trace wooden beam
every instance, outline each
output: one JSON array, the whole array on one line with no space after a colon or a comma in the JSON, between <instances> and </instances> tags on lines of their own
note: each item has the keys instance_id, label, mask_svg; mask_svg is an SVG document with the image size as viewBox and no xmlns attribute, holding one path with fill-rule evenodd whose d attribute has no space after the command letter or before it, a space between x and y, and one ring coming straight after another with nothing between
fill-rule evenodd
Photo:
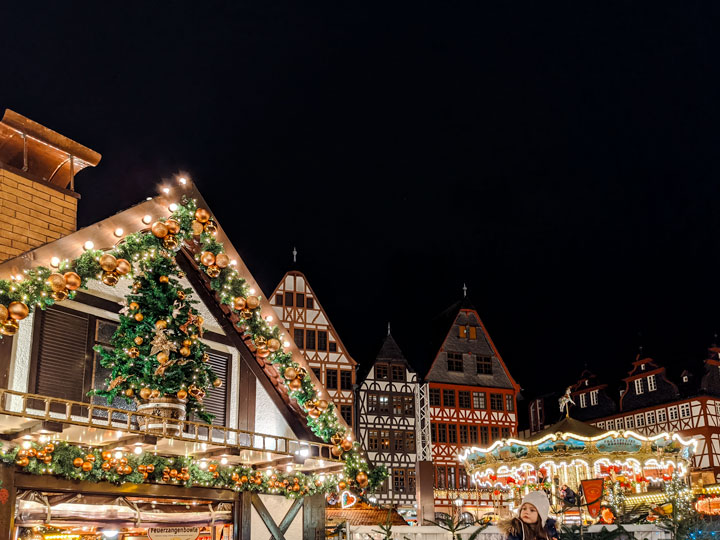
<instances>
[{"instance_id":1,"label":"wooden beam","mask_svg":"<svg viewBox=\"0 0 720 540\"><path fill-rule=\"evenodd\" d=\"M252 498L251 492L247 491L237 492L233 507L233 540L245 540L251 538Z\"/></svg>"},{"instance_id":2,"label":"wooden beam","mask_svg":"<svg viewBox=\"0 0 720 540\"><path fill-rule=\"evenodd\" d=\"M252 467L256 469L261 469L269 467L275 467L286 464L294 460L294 456L285 456L264 462L260 462L252 464Z\"/></svg>"},{"instance_id":3,"label":"wooden beam","mask_svg":"<svg viewBox=\"0 0 720 540\"><path fill-rule=\"evenodd\" d=\"M325 496L322 493L305 497L303 501L304 502L303 519L303 539L307 539L312 540L325 538Z\"/></svg>"},{"instance_id":4,"label":"wooden beam","mask_svg":"<svg viewBox=\"0 0 720 540\"><path fill-rule=\"evenodd\" d=\"M302 497L295 500L290 508L279 525L279 528L283 534L286 533L292 523L300 510L303 506L304 501Z\"/></svg>"},{"instance_id":5,"label":"wooden beam","mask_svg":"<svg viewBox=\"0 0 720 540\"><path fill-rule=\"evenodd\" d=\"M32 426L16 432L0 434L0 440L5 440L10 441L30 435L38 434L39 431L46 431L52 433L62 433L66 424L52 421L40 421Z\"/></svg>"},{"instance_id":6,"label":"wooden beam","mask_svg":"<svg viewBox=\"0 0 720 540\"><path fill-rule=\"evenodd\" d=\"M256 493L252 493L252 504L265 525L270 532L274 540L285 540L284 534L275 523L271 515L260 498ZM256 532L255 537L259 536Z\"/></svg>"},{"instance_id":7,"label":"wooden beam","mask_svg":"<svg viewBox=\"0 0 720 540\"><path fill-rule=\"evenodd\" d=\"M202 452L191 454L196 458L209 458L219 456L239 456L241 453L241 449L237 448L217 448Z\"/></svg>"},{"instance_id":8,"label":"wooden beam","mask_svg":"<svg viewBox=\"0 0 720 540\"><path fill-rule=\"evenodd\" d=\"M106 445L106 447L113 447L133 445L137 444L156 445L158 437L153 435L131 435L131 436L119 438Z\"/></svg>"}]
</instances>

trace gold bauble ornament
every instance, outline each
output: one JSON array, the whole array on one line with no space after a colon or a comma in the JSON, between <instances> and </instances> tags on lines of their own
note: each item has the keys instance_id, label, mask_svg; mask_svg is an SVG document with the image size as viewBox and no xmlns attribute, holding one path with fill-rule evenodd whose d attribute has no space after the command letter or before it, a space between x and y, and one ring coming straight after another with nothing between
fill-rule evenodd
<instances>
[{"instance_id":1,"label":"gold bauble ornament","mask_svg":"<svg viewBox=\"0 0 720 540\"><path fill-rule=\"evenodd\" d=\"M204 225L204 231L205 233L215 235L217 232L217 226L214 221L210 221Z\"/></svg>"},{"instance_id":2,"label":"gold bauble ornament","mask_svg":"<svg viewBox=\"0 0 720 540\"><path fill-rule=\"evenodd\" d=\"M163 238L163 246L168 249L173 250L175 250L179 245L179 243L176 236L171 234L169 234Z\"/></svg>"},{"instance_id":3,"label":"gold bauble ornament","mask_svg":"<svg viewBox=\"0 0 720 540\"><path fill-rule=\"evenodd\" d=\"M125 394L127 397L131 397L134 395L134 391L132 388L128 388L125 392Z\"/></svg>"},{"instance_id":4,"label":"gold bauble ornament","mask_svg":"<svg viewBox=\"0 0 720 540\"><path fill-rule=\"evenodd\" d=\"M125 259L117 259L117 265L115 271L120 275L125 275L131 271L132 267L130 262Z\"/></svg>"},{"instance_id":5,"label":"gold bauble ornament","mask_svg":"<svg viewBox=\"0 0 720 540\"><path fill-rule=\"evenodd\" d=\"M342 441L341 446L344 451L349 451L352 449L353 445L352 441L346 439Z\"/></svg>"},{"instance_id":6,"label":"gold bauble ornament","mask_svg":"<svg viewBox=\"0 0 720 540\"><path fill-rule=\"evenodd\" d=\"M50 464L52 461L52 456L47 454L43 456L42 460L44 464Z\"/></svg>"},{"instance_id":7,"label":"gold bauble ornament","mask_svg":"<svg viewBox=\"0 0 720 540\"><path fill-rule=\"evenodd\" d=\"M165 275L161 275L157 278L159 282L164 284L169 283L169 276Z\"/></svg>"},{"instance_id":8,"label":"gold bauble ornament","mask_svg":"<svg viewBox=\"0 0 720 540\"><path fill-rule=\"evenodd\" d=\"M63 291L56 291L51 293L51 298L56 301L61 301L65 300L68 296L69 293L65 290L61 290Z\"/></svg>"},{"instance_id":9,"label":"gold bauble ornament","mask_svg":"<svg viewBox=\"0 0 720 540\"><path fill-rule=\"evenodd\" d=\"M209 360L210 358L208 353L204 353L202 357L202 361L205 363L209 362Z\"/></svg>"},{"instance_id":10,"label":"gold bauble ornament","mask_svg":"<svg viewBox=\"0 0 720 540\"><path fill-rule=\"evenodd\" d=\"M337 445L339 445L342 441L344 439L343 435L339 433L336 433L331 436L330 441L331 439L332 444Z\"/></svg>"},{"instance_id":11,"label":"gold bauble ornament","mask_svg":"<svg viewBox=\"0 0 720 540\"><path fill-rule=\"evenodd\" d=\"M279 340L275 338L272 338L267 341L267 347L271 352L275 352L279 350L281 346L281 344Z\"/></svg>"},{"instance_id":12,"label":"gold bauble ornament","mask_svg":"<svg viewBox=\"0 0 720 540\"><path fill-rule=\"evenodd\" d=\"M294 367L289 367L285 369L284 374L283 374L286 380L292 380L296 378L297 378L297 371Z\"/></svg>"},{"instance_id":13,"label":"gold bauble ornament","mask_svg":"<svg viewBox=\"0 0 720 540\"><path fill-rule=\"evenodd\" d=\"M52 290L56 292L65 290L66 286L65 279L63 275L59 273L54 273L49 275L46 281Z\"/></svg>"},{"instance_id":14,"label":"gold bauble ornament","mask_svg":"<svg viewBox=\"0 0 720 540\"><path fill-rule=\"evenodd\" d=\"M93 465L91 462L86 462L88 461L82 463L82 470L86 472L92 471Z\"/></svg>"},{"instance_id":15,"label":"gold bauble ornament","mask_svg":"<svg viewBox=\"0 0 720 540\"><path fill-rule=\"evenodd\" d=\"M81 467L83 463L83 459L79 457L78 457L73 460L73 465L78 468L80 468Z\"/></svg>"},{"instance_id":16,"label":"gold bauble ornament","mask_svg":"<svg viewBox=\"0 0 720 540\"><path fill-rule=\"evenodd\" d=\"M248 309L244 309L240 311L239 315L245 319L248 320L252 318L252 311L251 311Z\"/></svg>"},{"instance_id":17,"label":"gold bauble ornament","mask_svg":"<svg viewBox=\"0 0 720 540\"><path fill-rule=\"evenodd\" d=\"M153 464L149 464L147 465L146 466L146 472L151 473L153 473L155 469Z\"/></svg>"},{"instance_id":18,"label":"gold bauble ornament","mask_svg":"<svg viewBox=\"0 0 720 540\"><path fill-rule=\"evenodd\" d=\"M177 392L177 398L181 400L185 400L187 397L187 391L185 390L181 390Z\"/></svg>"},{"instance_id":19,"label":"gold bauble ornament","mask_svg":"<svg viewBox=\"0 0 720 540\"><path fill-rule=\"evenodd\" d=\"M134 315L134 319L138 322L139 322L143 321L144 317L142 313L137 313Z\"/></svg>"},{"instance_id":20,"label":"gold bauble ornament","mask_svg":"<svg viewBox=\"0 0 720 540\"><path fill-rule=\"evenodd\" d=\"M270 352L266 347L262 347L257 349L256 354L259 358L267 358L270 354Z\"/></svg>"},{"instance_id":21,"label":"gold bauble ornament","mask_svg":"<svg viewBox=\"0 0 720 540\"><path fill-rule=\"evenodd\" d=\"M235 297L233 301L233 308L238 311L245 309L246 305L246 303L245 298L241 297Z\"/></svg>"},{"instance_id":22,"label":"gold bauble ornament","mask_svg":"<svg viewBox=\"0 0 720 540\"><path fill-rule=\"evenodd\" d=\"M157 389L153 389L150 397L152 399L156 399L160 397L161 396L161 392Z\"/></svg>"},{"instance_id":23,"label":"gold bauble ornament","mask_svg":"<svg viewBox=\"0 0 720 540\"><path fill-rule=\"evenodd\" d=\"M361 488L365 488L368 484L369 478L368 480L368 475L363 471L359 471L361 472L358 472L355 479L358 484Z\"/></svg>"},{"instance_id":24,"label":"gold bauble ornament","mask_svg":"<svg viewBox=\"0 0 720 540\"><path fill-rule=\"evenodd\" d=\"M210 219L211 215L207 210L202 208L198 208L195 213L195 219L199 222L204 224L205 223Z\"/></svg>"},{"instance_id":25,"label":"gold bauble ornament","mask_svg":"<svg viewBox=\"0 0 720 540\"><path fill-rule=\"evenodd\" d=\"M17 321L22 320L29 315L29 309L27 305L22 302L15 301L10 303L8 307L9 314L11 318Z\"/></svg>"},{"instance_id":26,"label":"gold bauble ornament","mask_svg":"<svg viewBox=\"0 0 720 540\"><path fill-rule=\"evenodd\" d=\"M155 326L158 329L166 329L167 327L167 321L163 319L160 319L156 321Z\"/></svg>"},{"instance_id":27,"label":"gold bauble ornament","mask_svg":"<svg viewBox=\"0 0 720 540\"><path fill-rule=\"evenodd\" d=\"M0 304L0 323L1 323L5 322L8 318L9 314L9 312L6 306Z\"/></svg>"},{"instance_id":28,"label":"gold bauble ornament","mask_svg":"<svg viewBox=\"0 0 720 540\"><path fill-rule=\"evenodd\" d=\"M131 302L128 306L129 309L133 311L139 309L139 304L136 302Z\"/></svg>"},{"instance_id":29,"label":"gold bauble ornament","mask_svg":"<svg viewBox=\"0 0 720 540\"><path fill-rule=\"evenodd\" d=\"M136 347L130 347L132 348L128 349L128 356L131 358L137 358L139 355L139 349Z\"/></svg>"},{"instance_id":30,"label":"gold bauble ornament","mask_svg":"<svg viewBox=\"0 0 720 540\"><path fill-rule=\"evenodd\" d=\"M168 226L163 223L159 222L155 222L151 227L151 231L154 236L158 238L164 238L168 233Z\"/></svg>"},{"instance_id":31,"label":"gold bauble ornament","mask_svg":"<svg viewBox=\"0 0 720 540\"><path fill-rule=\"evenodd\" d=\"M114 272L110 271L104 271L102 277L102 282L109 286L113 286L117 284L119 280L118 274Z\"/></svg>"},{"instance_id":32,"label":"gold bauble ornament","mask_svg":"<svg viewBox=\"0 0 720 540\"><path fill-rule=\"evenodd\" d=\"M193 236L199 236L203 233L204 229L204 228L203 224L197 221L193 221L191 225L191 228Z\"/></svg>"},{"instance_id":33,"label":"gold bauble ornament","mask_svg":"<svg viewBox=\"0 0 720 540\"><path fill-rule=\"evenodd\" d=\"M49 443L44 447L44 451L47 453L51 453L54 452L55 448L54 444L53 443Z\"/></svg>"},{"instance_id":34,"label":"gold bauble ornament","mask_svg":"<svg viewBox=\"0 0 720 540\"><path fill-rule=\"evenodd\" d=\"M219 253L216 257L215 264L220 268L226 268L230 263L230 259L227 254L223 253Z\"/></svg>"},{"instance_id":35,"label":"gold bauble ornament","mask_svg":"<svg viewBox=\"0 0 720 540\"><path fill-rule=\"evenodd\" d=\"M184 341L183 339L182 345L185 347L190 347L193 345L193 341L190 339L185 339Z\"/></svg>"},{"instance_id":36,"label":"gold bauble ornament","mask_svg":"<svg viewBox=\"0 0 720 540\"><path fill-rule=\"evenodd\" d=\"M298 367L297 370L297 377L302 380L303 379L304 379L307 374L307 372L304 368L300 367Z\"/></svg>"},{"instance_id":37,"label":"gold bauble ornament","mask_svg":"<svg viewBox=\"0 0 720 540\"><path fill-rule=\"evenodd\" d=\"M247 297L246 302L246 307L249 309L255 309L260 306L260 301L258 297L253 295L251 295Z\"/></svg>"},{"instance_id":38,"label":"gold bauble ornament","mask_svg":"<svg viewBox=\"0 0 720 540\"><path fill-rule=\"evenodd\" d=\"M172 219L168 219L165 223L165 224L168 229L168 233L174 235L178 234L180 231L180 226L178 222Z\"/></svg>"},{"instance_id":39,"label":"gold bauble ornament","mask_svg":"<svg viewBox=\"0 0 720 540\"><path fill-rule=\"evenodd\" d=\"M149 396L150 398L152 392L150 388L142 388L139 393L140 397L145 400L149 399Z\"/></svg>"},{"instance_id":40,"label":"gold bauble ornament","mask_svg":"<svg viewBox=\"0 0 720 540\"><path fill-rule=\"evenodd\" d=\"M117 261L116 257L109 253L105 253L99 258L99 263L102 269L108 272L111 272L115 270L117 266Z\"/></svg>"},{"instance_id":41,"label":"gold bauble ornament","mask_svg":"<svg viewBox=\"0 0 720 540\"><path fill-rule=\"evenodd\" d=\"M184 346L179 349L180 356L186 357L190 355L192 353L191 352L190 348Z\"/></svg>"},{"instance_id":42,"label":"gold bauble ornament","mask_svg":"<svg viewBox=\"0 0 720 540\"><path fill-rule=\"evenodd\" d=\"M290 381L289 381L288 385L291 390L296 391L301 389L302 387L302 380L297 378Z\"/></svg>"},{"instance_id":43,"label":"gold bauble ornament","mask_svg":"<svg viewBox=\"0 0 720 540\"><path fill-rule=\"evenodd\" d=\"M65 281L65 285L67 289L72 290L76 290L81 286L82 280L78 274L74 272L66 272L63 276Z\"/></svg>"},{"instance_id":44,"label":"gold bauble ornament","mask_svg":"<svg viewBox=\"0 0 720 540\"><path fill-rule=\"evenodd\" d=\"M320 415L321 414L319 410L315 408L311 408L308 412L308 416L314 419L318 418Z\"/></svg>"},{"instance_id":45,"label":"gold bauble ornament","mask_svg":"<svg viewBox=\"0 0 720 540\"><path fill-rule=\"evenodd\" d=\"M112 468L112 464L108 461L104 461L101 466L101 468L105 471L107 471L111 469Z\"/></svg>"},{"instance_id":46,"label":"gold bauble ornament","mask_svg":"<svg viewBox=\"0 0 720 540\"><path fill-rule=\"evenodd\" d=\"M212 265L207 268L207 273L209 277L214 278L218 277L220 275L221 271L219 267L215 265Z\"/></svg>"},{"instance_id":47,"label":"gold bauble ornament","mask_svg":"<svg viewBox=\"0 0 720 540\"><path fill-rule=\"evenodd\" d=\"M160 364L164 364L169 361L169 357L168 353L162 351L156 354L158 355L156 356L157 360Z\"/></svg>"},{"instance_id":48,"label":"gold bauble ornament","mask_svg":"<svg viewBox=\"0 0 720 540\"><path fill-rule=\"evenodd\" d=\"M29 465L29 459L26 457L19 457L21 458L17 458L15 463L19 466L21 467L25 467Z\"/></svg>"},{"instance_id":49,"label":"gold bauble ornament","mask_svg":"<svg viewBox=\"0 0 720 540\"><path fill-rule=\"evenodd\" d=\"M200 258L200 262L205 266L209 266L215 263L216 259L215 255L212 252L206 251L201 254Z\"/></svg>"},{"instance_id":50,"label":"gold bauble ornament","mask_svg":"<svg viewBox=\"0 0 720 540\"><path fill-rule=\"evenodd\" d=\"M214 387L219 388L223 385L222 380L218 378L216 378L212 383Z\"/></svg>"},{"instance_id":51,"label":"gold bauble ornament","mask_svg":"<svg viewBox=\"0 0 720 540\"><path fill-rule=\"evenodd\" d=\"M333 447L331 450L332 455L336 457L340 457L341 456L343 452L342 447L338 446L333 446Z\"/></svg>"},{"instance_id":52,"label":"gold bauble ornament","mask_svg":"<svg viewBox=\"0 0 720 540\"><path fill-rule=\"evenodd\" d=\"M262 348L266 347L267 343L267 339L263 336L262 335L258 335L254 340L255 346L258 348Z\"/></svg>"},{"instance_id":53,"label":"gold bauble ornament","mask_svg":"<svg viewBox=\"0 0 720 540\"><path fill-rule=\"evenodd\" d=\"M179 290L178 289L177 294L178 299L183 300L185 300L186 296L186 294L183 290Z\"/></svg>"},{"instance_id":54,"label":"gold bauble ornament","mask_svg":"<svg viewBox=\"0 0 720 540\"><path fill-rule=\"evenodd\" d=\"M319 399L317 403L317 408L321 411L326 411L329 405L327 401L323 399Z\"/></svg>"},{"instance_id":55,"label":"gold bauble ornament","mask_svg":"<svg viewBox=\"0 0 720 540\"><path fill-rule=\"evenodd\" d=\"M9 319L3 323L0 327L0 334L8 336L12 336L16 334L19 328L19 324L17 320Z\"/></svg>"}]
</instances>

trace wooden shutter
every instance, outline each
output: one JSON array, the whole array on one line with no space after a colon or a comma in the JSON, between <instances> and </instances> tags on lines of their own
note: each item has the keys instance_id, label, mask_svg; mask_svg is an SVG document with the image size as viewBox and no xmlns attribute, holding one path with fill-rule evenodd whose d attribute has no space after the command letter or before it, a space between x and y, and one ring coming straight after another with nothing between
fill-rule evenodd
<instances>
[{"instance_id":1,"label":"wooden shutter","mask_svg":"<svg viewBox=\"0 0 720 540\"><path fill-rule=\"evenodd\" d=\"M72 312L49 307L45 312L38 312L38 329L35 337L36 345L34 392L37 394L76 401L87 401L86 392L86 383L88 364L88 343L89 315L79 312Z\"/></svg>"},{"instance_id":2,"label":"wooden shutter","mask_svg":"<svg viewBox=\"0 0 720 540\"><path fill-rule=\"evenodd\" d=\"M230 382L229 377L231 362L231 356L230 354L212 350L208 350L209 358L209 363L212 369L217 376L223 383L220 388L213 388L208 391L204 401L206 411L216 416L213 422L214 425L223 426L227 426L227 407Z\"/></svg>"}]
</instances>

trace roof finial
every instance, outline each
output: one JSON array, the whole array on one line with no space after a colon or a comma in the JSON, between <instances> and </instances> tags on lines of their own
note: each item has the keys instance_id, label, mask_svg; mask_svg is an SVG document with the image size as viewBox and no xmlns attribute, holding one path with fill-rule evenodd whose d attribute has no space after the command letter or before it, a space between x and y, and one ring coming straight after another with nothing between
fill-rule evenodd
<instances>
[{"instance_id":1,"label":"roof finial","mask_svg":"<svg viewBox=\"0 0 720 540\"><path fill-rule=\"evenodd\" d=\"M296 247L293 247L293 252L292 250L293 256L293 263L296 263L297 261L297 254L298 252Z\"/></svg>"},{"instance_id":2,"label":"roof finial","mask_svg":"<svg viewBox=\"0 0 720 540\"><path fill-rule=\"evenodd\" d=\"M463 285L463 296L466 297L467 295L467 287L465 283Z\"/></svg>"},{"instance_id":3,"label":"roof finial","mask_svg":"<svg viewBox=\"0 0 720 540\"><path fill-rule=\"evenodd\" d=\"M388 320L387 327L387 335L390 336L391 332L391 324Z\"/></svg>"}]
</instances>

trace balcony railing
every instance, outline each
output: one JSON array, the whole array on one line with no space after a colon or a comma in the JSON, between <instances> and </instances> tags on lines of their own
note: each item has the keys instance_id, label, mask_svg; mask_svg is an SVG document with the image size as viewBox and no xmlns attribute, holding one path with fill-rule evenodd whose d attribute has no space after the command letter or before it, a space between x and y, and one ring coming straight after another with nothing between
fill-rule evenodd
<instances>
[{"instance_id":1,"label":"balcony railing","mask_svg":"<svg viewBox=\"0 0 720 540\"><path fill-rule=\"evenodd\" d=\"M238 451L268 452L274 454L308 457L325 461L341 462L331 454L332 445L324 443L302 441L282 436L202 423L188 420L179 420L147 414L91 403L79 402L52 397L26 393L0 388L0 414L9 416L79 427L118 431L128 434L147 435L190 443L218 446ZM147 429L150 424L154 426L162 425L161 429Z\"/></svg>"}]
</instances>

